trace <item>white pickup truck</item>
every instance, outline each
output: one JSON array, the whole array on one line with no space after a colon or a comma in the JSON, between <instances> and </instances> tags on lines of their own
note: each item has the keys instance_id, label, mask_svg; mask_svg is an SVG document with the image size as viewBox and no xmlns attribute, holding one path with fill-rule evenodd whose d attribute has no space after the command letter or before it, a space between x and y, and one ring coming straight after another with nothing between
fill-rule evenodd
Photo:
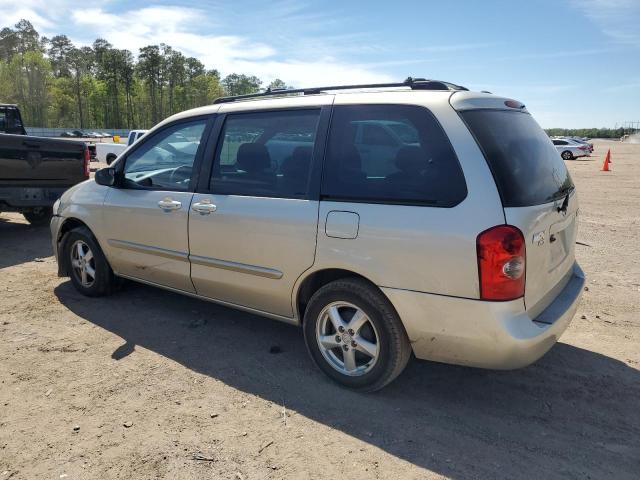
<instances>
[{"instance_id":1,"label":"white pickup truck","mask_svg":"<svg viewBox=\"0 0 640 480\"><path fill-rule=\"evenodd\" d=\"M110 165L122 152L145 134L149 130L131 130L126 143L96 143L96 159L101 162L105 162Z\"/></svg>"}]
</instances>

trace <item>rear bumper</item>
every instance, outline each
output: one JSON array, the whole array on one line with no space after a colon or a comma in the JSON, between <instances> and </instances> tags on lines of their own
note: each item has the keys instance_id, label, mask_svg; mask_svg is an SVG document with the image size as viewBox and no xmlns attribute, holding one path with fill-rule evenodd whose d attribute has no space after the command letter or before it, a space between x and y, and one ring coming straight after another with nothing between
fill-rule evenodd
<instances>
[{"instance_id":1,"label":"rear bumper","mask_svg":"<svg viewBox=\"0 0 640 480\"><path fill-rule=\"evenodd\" d=\"M515 369L531 364L545 354L558 340L570 323L577 309L585 282L584 274L576 262L569 281L550 305L535 318L531 319L525 309L523 299L506 302L490 302L428 294L388 288L382 289L396 308L407 331L414 352L417 358L455 364L494 369Z\"/></svg>"},{"instance_id":2,"label":"rear bumper","mask_svg":"<svg viewBox=\"0 0 640 480\"><path fill-rule=\"evenodd\" d=\"M47 207L52 206L55 201L66 191L68 187L0 187L0 209L15 210L20 211L26 209L40 207Z\"/></svg>"}]
</instances>

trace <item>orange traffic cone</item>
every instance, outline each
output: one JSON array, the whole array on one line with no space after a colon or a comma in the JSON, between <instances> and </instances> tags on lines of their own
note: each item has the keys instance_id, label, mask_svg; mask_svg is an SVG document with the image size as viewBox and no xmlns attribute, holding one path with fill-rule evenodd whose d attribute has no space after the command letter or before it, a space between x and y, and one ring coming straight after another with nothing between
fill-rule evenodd
<instances>
[{"instance_id":1,"label":"orange traffic cone","mask_svg":"<svg viewBox=\"0 0 640 480\"><path fill-rule=\"evenodd\" d=\"M601 171L610 171L609 164L611 163L610 158L610 149L609 149L605 157L603 165Z\"/></svg>"}]
</instances>

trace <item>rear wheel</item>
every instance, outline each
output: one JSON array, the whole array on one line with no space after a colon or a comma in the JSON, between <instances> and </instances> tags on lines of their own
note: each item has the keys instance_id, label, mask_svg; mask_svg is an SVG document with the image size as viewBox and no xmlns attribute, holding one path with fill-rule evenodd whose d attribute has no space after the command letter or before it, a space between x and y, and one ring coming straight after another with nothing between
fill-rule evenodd
<instances>
[{"instance_id":1,"label":"rear wheel","mask_svg":"<svg viewBox=\"0 0 640 480\"><path fill-rule=\"evenodd\" d=\"M51 219L52 213L52 207L39 207L27 211L21 212L27 221L31 224L35 226L41 226L48 225Z\"/></svg>"},{"instance_id":2,"label":"rear wheel","mask_svg":"<svg viewBox=\"0 0 640 480\"><path fill-rule=\"evenodd\" d=\"M79 227L66 234L62 242L64 259L68 263L71 280L75 288L85 296L98 296L109 295L113 291L115 284L115 278L111 269L99 246L88 229L84 227Z\"/></svg>"},{"instance_id":3,"label":"rear wheel","mask_svg":"<svg viewBox=\"0 0 640 480\"><path fill-rule=\"evenodd\" d=\"M388 300L378 289L361 279L351 278L332 282L319 289L312 297L305 312L304 325L305 342L313 360L323 372L336 381L349 388L365 392L379 390L396 378L404 369L410 357L411 349L405 330L396 312Z\"/></svg>"},{"instance_id":4,"label":"rear wheel","mask_svg":"<svg viewBox=\"0 0 640 480\"><path fill-rule=\"evenodd\" d=\"M564 160L571 160L574 158L572 152L570 151L563 151L561 155Z\"/></svg>"}]
</instances>

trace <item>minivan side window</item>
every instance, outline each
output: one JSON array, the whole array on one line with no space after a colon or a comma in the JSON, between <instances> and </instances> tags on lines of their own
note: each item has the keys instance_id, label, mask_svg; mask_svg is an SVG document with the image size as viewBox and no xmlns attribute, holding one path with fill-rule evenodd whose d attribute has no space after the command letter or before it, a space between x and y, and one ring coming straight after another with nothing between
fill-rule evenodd
<instances>
[{"instance_id":1,"label":"minivan side window","mask_svg":"<svg viewBox=\"0 0 640 480\"><path fill-rule=\"evenodd\" d=\"M466 197L467 191L464 176L447 136L431 113L423 107L406 105L349 105L334 107L324 168L322 191L323 198L339 201L349 201L427 205L449 207L458 204Z\"/></svg>"},{"instance_id":2,"label":"minivan side window","mask_svg":"<svg viewBox=\"0 0 640 480\"><path fill-rule=\"evenodd\" d=\"M209 188L214 193L236 195L290 198L304 198L308 195L312 160L320 114L320 109L306 110L274 111L230 114L226 118L215 157Z\"/></svg>"},{"instance_id":3,"label":"minivan side window","mask_svg":"<svg viewBox=\"0 0 640 480\"><path fill-rule=\"evenodd\" d=\"M207 118L178 123L168 127L149 138L126 157L124 168L124 187L135 188L145 188L157 190L188 191L191 187L192 171L203 133L207 123Z\"/></svg>"}]
</instances>

